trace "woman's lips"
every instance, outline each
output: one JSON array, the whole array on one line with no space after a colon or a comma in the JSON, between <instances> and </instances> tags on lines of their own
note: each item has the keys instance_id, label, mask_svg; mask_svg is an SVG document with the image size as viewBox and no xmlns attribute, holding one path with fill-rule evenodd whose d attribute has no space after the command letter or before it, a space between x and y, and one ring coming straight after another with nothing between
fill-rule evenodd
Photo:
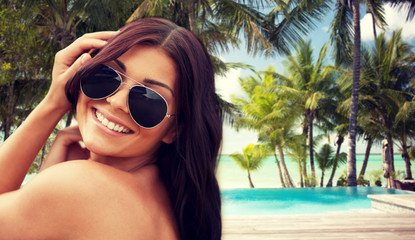
<instances>
[{"instance_id":1,"label":"woman's lips","mask_svg":"<svg viewBox=\"0 0 415 240\"><path fill-rule=\"evenodd\" d=\"M133 132L132 130L127 127L111 121L109 120L101 113L96 109L94 109L95 115L97 120L103 125L110 130L116 132L124 134L128 134Z\"/></svg>"}]
</instances>

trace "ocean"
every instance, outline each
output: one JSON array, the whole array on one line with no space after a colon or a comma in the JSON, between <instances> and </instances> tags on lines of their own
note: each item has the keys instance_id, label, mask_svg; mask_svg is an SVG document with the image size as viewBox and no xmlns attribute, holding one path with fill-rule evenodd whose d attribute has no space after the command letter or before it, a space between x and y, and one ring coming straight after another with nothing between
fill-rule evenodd
<instances>
[{"instance_id":1,"label":"ocean","mask_svg":"<svg viewBox=\"0 0 415 240\"><path fill-rule=\"evenodd\" d=\"M242 170L228 155L222 155L220 158L217 174L218 181L221 189L238 188L249 188L249 184L246 170ZM256 188L281 188L280 177L279 179L278 169L273 156L270 156L264 160L262 167L260 169L251 172L251 178L253 183ZM374 186L374 182L371 177L375 173L380 174L383 186L386 182L383 177L382 164L382 156L379 154L371 154L369 159L365 174L365 179L370 181L371 186ZM289 156L285 156L286 165L294 184L298 187L300 187L300 178L297 162L291 161ZM406 177L405 163L400 155L394 155L395 169L397 173L397 179L402 179ZM335 186L338 179L346 170L347 164L345 163L337 168L336 173L333 179L333 186ZM356 155L356 171L359 175L363 163L364 155ZM316 179L319 187L321 176L321 171L318 167L317 162L315 162L316 174ZM324 186L327 184L331 174L331 169L325 171ZM412 161L411 169L414 177L415 175L415 169L414 162ZM310 166L307 166L307 174L311 174Z\"/></svg>"}]
</instances>

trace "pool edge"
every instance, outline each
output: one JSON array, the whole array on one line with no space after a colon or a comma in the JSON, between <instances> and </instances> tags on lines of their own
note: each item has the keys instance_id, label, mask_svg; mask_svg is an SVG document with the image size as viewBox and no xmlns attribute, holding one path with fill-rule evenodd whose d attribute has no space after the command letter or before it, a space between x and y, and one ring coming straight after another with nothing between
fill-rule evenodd
<instances>
[{"instance_id":1,"label":"pool edge","mask_svg":"<svg viewBox=\"0 0 415 240\"><path fill-rule=\"evenodd\" d=\"M368 195L367 197L371 200L371 204L372 208L385 212L392 213L415 213L415 194L395 194L391 195L385 194L381 194L379 195Z\"/></svg>"}]
</instances>

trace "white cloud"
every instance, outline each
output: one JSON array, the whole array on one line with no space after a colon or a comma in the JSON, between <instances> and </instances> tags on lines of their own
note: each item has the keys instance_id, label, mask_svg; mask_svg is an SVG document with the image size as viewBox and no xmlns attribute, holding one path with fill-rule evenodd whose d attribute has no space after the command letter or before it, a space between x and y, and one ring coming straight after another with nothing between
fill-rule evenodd
<instances>
[{"instance_id":1,"label":"white cloud","mask_svg":"<svg viewBox=\"0 0 415 240\"><path fill-rule=\"evenodd\" d=\"M242 129L238 132L233 128L226 124L224 124L223 129L223 137L222 154L231 154L237 152L242 152L242 149L249 144L253 143L256 144L257 142L257 136L256 132L247 130L248 129Z\"/></svg>"},{"instance_id":2,"label":"white cloud","mask_svg":"<svg viewBox=\"0 0 415 240\"><path fill-rule=\"evenodd\" d=\"M243 92L239 84L238 80L240 76L241 73L241 69L237 68L239 69L231 69L227 72L225 76L216 76L215 80L216 88L216 92L226 100L230 101L231 94L232 95L238 95L243 94Z\"/></svg>"},{"instance_id":3,"label":"white cloud","mask_svg":"<svg viewBox=\"0 0 415 240\"><path fill-rule=\"evenodd\" d=\"M366 14L361 20L360 24L361 28L361 39L363 42L372 41L373 41L374 38L372 21L371 14ZM379 32L379 30L380 29L376 28L376 31Z\"/></svg>"},{"instance_id":4,"label":"white cloud","mask_svg":"<svg viewBox=\"0 0 415 240\"><path fill-rule=\"evenodd\" d=\"M402 35L403 40L409 42L415 38L415 21L414 19L410 21L406 21L408 10L407 8L402 8L400 11L399 8L393 8L388 4L384 5L385 11L385 20L388 25L385 30L387 35L391 35L392 32L401 28L403 28ZM370 13L367 13L361 20L361 37L362 41L373 41L373 31L372 18ZM377 33L379 33L383 30L376 28Z\"/></svg>"}]
</instances>

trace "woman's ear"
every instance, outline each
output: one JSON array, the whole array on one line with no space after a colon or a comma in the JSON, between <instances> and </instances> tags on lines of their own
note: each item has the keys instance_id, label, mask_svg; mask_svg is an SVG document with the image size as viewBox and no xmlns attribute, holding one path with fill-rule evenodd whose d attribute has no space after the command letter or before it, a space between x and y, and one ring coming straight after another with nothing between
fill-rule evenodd
<instances>
[{"instance_id":1,"label":"woman's ear","mask_svg":"<svg viewBox=\"0 0 415 240\"><path fill-rule=\"evenodd\" d=\"M172 124L172 126L167 131L165 135L162 139L162 143L163 142L167 144L171 144L176 138L177 130L176 126Z\"/></svg>"}]
</instances>

